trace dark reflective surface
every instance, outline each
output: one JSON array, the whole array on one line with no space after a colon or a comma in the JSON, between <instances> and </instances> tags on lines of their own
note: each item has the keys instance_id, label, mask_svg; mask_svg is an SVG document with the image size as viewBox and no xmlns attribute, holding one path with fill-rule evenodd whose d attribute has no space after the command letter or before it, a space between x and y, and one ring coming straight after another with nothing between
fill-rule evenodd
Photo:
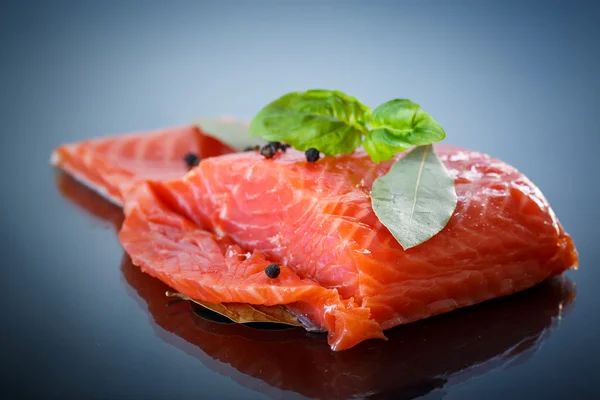
<instances>
[{"instance_id":1,"label":"dark reflective surface","mask_svg":"<svg viewBox=\"0 0 600 400\"><path fill-rule=\"evenodd\" d=\"M5 301L2 319L0 393L1 397L126 399L269 398L343 397L461 399L600 398L596 375L600 367L600 319L598 222L600 218L597 156L600 145L600 47L600 4L596 1L546 1L358 2L235 2L205 1L50 2L26 1L0 2L0 142L3 190L0 199L1 290ZM185 303L168 306L160 285L128 265L116 235L121 211L59 176L48 166L49 153L60 143L116 133L185 124L199 117L228 113L250 119L260 106L287 91L311 87L339 88L374 106L397 95L417 101L446 128L449 143L487 152L521 169L544 192L581 254L581 269L566 273L572 284L555 282L515 296L393 330L387 343L367 343L349 352L329 353L320 337L308 337L301 331L257 331L244 327L210 323L193 316ZM566 306L559 322L559 304Z\"/></svg>"}]
</instances>

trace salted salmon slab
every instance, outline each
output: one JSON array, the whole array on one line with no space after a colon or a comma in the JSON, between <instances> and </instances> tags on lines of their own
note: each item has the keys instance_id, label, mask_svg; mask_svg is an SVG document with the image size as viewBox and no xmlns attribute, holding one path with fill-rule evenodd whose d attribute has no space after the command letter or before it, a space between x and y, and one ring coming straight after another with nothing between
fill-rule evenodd
<instances>
[{"instance_id":1,"label":"salted salmon slab","mask_svg":"<svg viewBox=\"0 0 600 400\"><path fill-rule=\"evenodd\" d=\"M253 329L237 324L217 324L197 317L195 312L205 315L200 307L165 297L165 291L173 289L133 265L129 256L124 255L121 265L122 276L143 311L147 311L164 341L198 359L206 366L244 386L257 389L256 379L260 380L260 391L269 396L271 387L296 392L309 398L336 399L389 397L402 398L422 395L431 390L446 388L497 369L517 366L530 359L569 315L576 297L576 286L564 277L553 278L524 292L490 301L386 332L389 341L376 346L362 345L342 354L331 352L321 335L307 335L298 329L271 330ZM62 195L75 206L119 229L123 218L122 210L99 197L64 173L58 173L56 184Z\"/></svg>"},{"instance_id":2,"label":"salted salmon slab","mask_svg":"<svg viewBox=\"0 0 600 400\"><path fill-rule=\"evenodd\" d=\"M327 157L316 163L307 163L304 154L291 149L268 160L255 151L237 153L222 143L214 153L200 145L195 151L215 156L205 158L188 173L182 160L191 143L198 147L204 133L190 128L143 135L131 135L62 146L55 152L54 163L124 206L125 218L119 237L134 264L191 298L213 302L237 302L269 305L284 304L304 319L329 332L329 343L334 350L343 350L370 338L382 338L385 329L526 289L577 265L577 252L541 192L521 173L505 163L478 152L441 145L434 148L454 179L459 203L447 226L430 240L405 251L373 213L369 193L374 180L388 171L393 161L375 164L361 149L350 155ZM263 271L272 262L281 264L281 276L271 280ZM117 157L105 148L122 149L131 146ZM188 146L176 147L172 141L186 142ZM130 150L153 148L153 152Z\"/></svg>"}]
</instances>

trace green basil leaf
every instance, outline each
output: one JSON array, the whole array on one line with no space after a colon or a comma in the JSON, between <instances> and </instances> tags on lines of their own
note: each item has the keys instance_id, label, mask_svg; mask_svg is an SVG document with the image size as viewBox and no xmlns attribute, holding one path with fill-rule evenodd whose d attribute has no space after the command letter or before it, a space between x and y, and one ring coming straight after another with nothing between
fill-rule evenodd
<instances>
[{"instance_id":1,"label":"green basil leaf","mask_svg":"<svg viewBox=\"0 0 600 400\"><path fill-rule=\"evenodd\" d=\"M408 149L412 144L405 142L400 138L396 137L393 132L391 132L386 128L378 128L369 131L364 140L363 145L366 151L374 162L386 161L392 158L397 153Z\"/></svg>"},{"instance_id":2,"label":"green basil leaf","mask_svg":"<svg viewBox=\"0 0 600 400\"><path fill-rule=\"evenodd\" d=\"M456 208L457 198L453 179L430 145L415 148L402 158L395 162L387 174L375 180L371 193L372 207L379 220L385 225L405 250L421 244L431 238L445 227Z\"/></svg>"},{"instance_id":3,"label":"green basil leaf","mask_svg":"<svg viewBox=\"0 0 600 400\"><path fill-rule=\"evenodd\" d=\"M370 109L351 96L338 91L322 90L309 90L305 92L293 92L285 95L266 106L255 116L250 127L250 136L258 136L269 141L280 141L291 145L296 149L304 151L310 148L315 148L327 155L344 154L352 153L361 143L363 135L367 133L366 125L370 117Z\"/></svg>"},{"instance_id":4,"label":"green basil leaf","mask_svg":"<svg viewBox=\"0 0 600 400\"><path fill-rule=\"evenodd\" d=\"M395 99L384 103L376 108L373 112L371 124L372 129L381 128L385 129L390 137L396 137L399 142L407 143L412 145L419 146L425 145L437 142L445 138L445 132L438 122L433 119L430 115L423 111L419 105L407 99Z\"/></svg>"}]
</instances>

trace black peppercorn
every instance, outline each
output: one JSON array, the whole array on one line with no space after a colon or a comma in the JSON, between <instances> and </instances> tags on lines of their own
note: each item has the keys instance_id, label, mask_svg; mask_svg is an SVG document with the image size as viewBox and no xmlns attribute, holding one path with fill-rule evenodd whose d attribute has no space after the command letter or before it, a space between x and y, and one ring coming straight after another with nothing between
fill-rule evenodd
<instances>
[{"instance_id":1,"label":"black peppercorn","mask_svg":"<svg viewBox=\"0 0 600 400\"><path fill-rule=\"evenodd\" d=\"M310 162L315 162L320 158L320 154L318 150L314 148L309 148L305 153L307 161Z\"/></svg>"},{"instance_id":2,"label":"black peppercorn","mask_svg":"<svg viewBox=\"0 0 600 400\"><path fill-rule=\"evenodd\" d=\"M272 143L270 143L262 147L260 151L263 156L268 159L273 157L275 154L277 150L274 144Z\"/></svg>"},{"instance_id":3,"label":"black peppercorn","mask_svg":"<svg viewBox=\"0 0 600 400\"><path fill-rule=\"evenodd\" d=\"M281 144L280 147L279 147L281 151L286 152L287 149L291 147L291 145L287 144Z\"/></svg>"},{"instance_id":4,"label":"black peppercorn","mask_svg":"<svg viewBox=\"0 0 600 400\"><path fill-rule=\"evenodd\" d=\"M200 159L197 155L197 154L190 152L191 153L187 153L184 157L184 160L187 166L191 168L196 166L199 165L200 161Z\"/></svg>"},{"instance_id":5,"label":"black peppercorn","mask_svg":"<svg viewBox=\"0 0 600 400\"><path fill-rule=\"evenodd\" d=\"M270 264L265 268L265 272L268 277L273 279L278 277L280 273L280 266L276 264Z\"/></svg>"},{"instance_id":6,"label":"black peppercorn","mask_svg":"<svg viewBox=\"0 0 600 400\"><path fill-rule=\"evenodd\" d=\"M258 151L260 148L260 146L258 145L254 146L249 146L243 149L245 150L242 150L246 152L249 151Z\"/></svg>"}]
</instances>

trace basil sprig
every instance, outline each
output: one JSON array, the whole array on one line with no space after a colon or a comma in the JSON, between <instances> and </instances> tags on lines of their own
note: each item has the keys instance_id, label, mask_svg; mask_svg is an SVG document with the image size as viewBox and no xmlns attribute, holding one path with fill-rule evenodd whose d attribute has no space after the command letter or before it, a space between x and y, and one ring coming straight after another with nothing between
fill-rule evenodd
<instances>
[{"instance_id":1,"label":"basil sprig","mask_svg":"<svg viewBox=\"0 0 600 400\"><path fill-rule=\"evenodd\" d=\"M285 95L264 107L253 120L250 127L250 135L260 137L266 140L284 142L299 150L315 148L327 155L349 154L362 145L374 163L389 160L399 152L418 146L395 162L387 174L376 179L371 190L371 201L375 213L405 250L425 242L442 230L453 215L457 201L453 179L435 152L431 144L444 139L446 135L440 124L417 104L407 99L393 99L382 104L372 111L353 97L338 91L326 90L310 90L303 92L293 92Z\"/></svg>"},{"instance_id":2,"label":"basil sprig","mask_svg":"<svg viewBox=\"0 0 600 400\"><path fill-rule=\"evenodd\" d=\"M397 153L414 145L418 146L430 144L442 140L446 134L439 124L416 103L405 99L395 99L384 103L371 112L369 107L361 103L355 98L339 91L314 89L303 92L291 92L265 106L254 118L250 127L250 136L257 136L269 141L278 141L287 143L299 150L304 151L312 147L327 155L349 154L362 144L374 162L389 160Z\"/></svg>"}]
</instances>

